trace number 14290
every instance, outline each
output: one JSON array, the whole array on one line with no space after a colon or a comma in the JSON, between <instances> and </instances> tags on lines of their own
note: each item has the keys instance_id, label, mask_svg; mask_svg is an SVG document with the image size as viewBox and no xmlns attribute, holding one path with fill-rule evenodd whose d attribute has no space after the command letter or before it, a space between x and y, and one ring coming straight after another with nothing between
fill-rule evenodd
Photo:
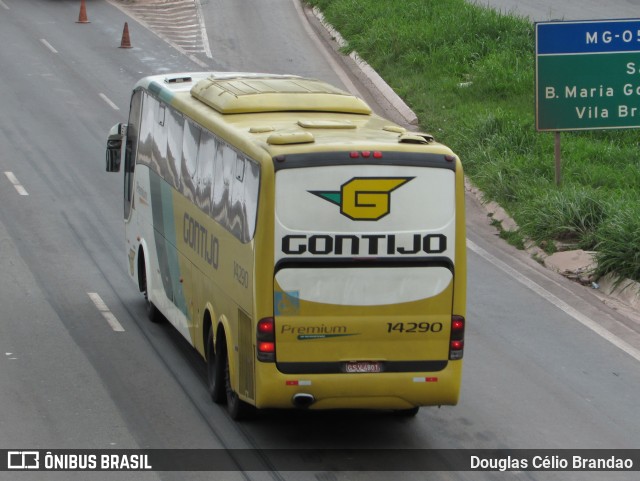
<instances>
[{"instance_id":1,"label":"number 14290","mask_svg":"<svg viewBox=\"0 0 640 481\"><path fill-rule=\"evenodd\" d=\"M403 333L438 333L442 331L444 325L440 322L435 322L431 323L427 322L397 322L395 323L387 323L387 332L392 333L396 332Z\"/></svg>"}]
</instances>

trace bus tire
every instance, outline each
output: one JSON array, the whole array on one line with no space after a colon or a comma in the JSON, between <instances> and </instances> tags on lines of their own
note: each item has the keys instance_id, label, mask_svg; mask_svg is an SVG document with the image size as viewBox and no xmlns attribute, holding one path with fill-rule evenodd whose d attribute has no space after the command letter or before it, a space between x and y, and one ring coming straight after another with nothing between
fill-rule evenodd
<instances>
[{"instance_id":1,"label":"bus tire","mask_svg":"<svg viewBox=\"0 0 640 481\"><path fill-rule=\"evenodd\" d=\"M230 417L234 420L239 420L246 419L253 414L252 406L241 400L231 386L229 364L228 356L226 350L226 345L224 351L224 365L227 408ZM222 351L218 354L221 359L223 358Z\"/></svg>"},{"instance_id":2,"label":"bus tire","mask_svg":"<svg viewBox=\"0 0 640 481\"><path fill-rule=\"evenodd\" d=\"M213 327L209 329L206 354L207 364L208 388L211 398L216 404L224 404L226 401L226 379L225 374L226 352L220 352L221 350L216 354L214 348L213 331ZM221 354L225 354L224 361Z\"/></svg>"},{"instance_id":3,"label":"bus tire","mask_svg":"<svg viewBox=\"0 0 640 481\"><path fill-rule=\"evenodd\" d=\"M151 322L158 323L163 320L163 316L154 304L149 299L145 260L144 255L141 249L138 264L138 277L139 287L145 298L147 316Z\"/></svg>"},{"instance_id":4,"label":"bus tire","mask_svg":"<svg viewBox=\"0 0 640 481\"><path fill-rule=\"evenodd\" d=\"M395 409L394 414L399 417L408 418L415 417L419 411L420 407L421 406L415 406L415 407L407 409L396 410Z\"/></svg>"},{"instance_id":5,"label":"bus tire","mask_svg":"<svg viewBox=\"0 0 640 481\"><path fill-rule=\"evenodd\" d=\"M162 315L155 305L147 298L146 303L146 309L148 318L151 322L156 323L160 323L163 319ZM145 292L145 299L147 296Z\"/></svg>"},{"instance_id":6,"label":"bus tire","mask_svg":"<svg viewBox=\"0 0 640 481\"><path fill-rule=\"evenodd\" d=\"M147 316L151 322L157 323L162 322L162 315L156 306L149 299L149 290L147 286L147 267L144 261L144 254L141 254L141 258L139 262L138 269L138 282L140 286L140 289L144 295L144 299L146 303L147 311Z\"/></svg>"}]
</instances>

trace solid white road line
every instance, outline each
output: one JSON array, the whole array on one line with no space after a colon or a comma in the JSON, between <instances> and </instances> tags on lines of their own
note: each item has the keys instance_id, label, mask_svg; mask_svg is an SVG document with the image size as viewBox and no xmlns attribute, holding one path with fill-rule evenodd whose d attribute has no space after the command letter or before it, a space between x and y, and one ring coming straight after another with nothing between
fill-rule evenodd
<instances>
[{"instance_id":1,"label":"solid white road line","mask_svg":"<svg viewBox=\"0 0 640 481\"><path fill-rule=\"evenodd\" d=\"M530 289L573 318L638 361L640 361L640 351L606 329L559 298L519 272L480 247L467 238L467 247L506 273L525 286Z\"/></svg>"},{"instance_id":2,"label":"solid white road line","mask_svg":"<svg viewBox=\"0 0 640 481\"><path fill-rule=\"evenodd\" d=\"M101 313L107 322L114 331L119 332L124 332L125 330L114 315L113 315L99 295L97 293L89 292L88 291L88 295L96 307Z\"/></svg>"},{"instance_id":3,"label":"solid white road line","mask_svg":"<svg viewBox=\"0 0 640 481\"><path fill-rule=\"evenodd\" d=\"M25 188L22 186L16 177L12 172L8 171L4 172L9 181L11 182L16 190L20 195L27 196L29 195Z\"/></svg>"}]
</instances>

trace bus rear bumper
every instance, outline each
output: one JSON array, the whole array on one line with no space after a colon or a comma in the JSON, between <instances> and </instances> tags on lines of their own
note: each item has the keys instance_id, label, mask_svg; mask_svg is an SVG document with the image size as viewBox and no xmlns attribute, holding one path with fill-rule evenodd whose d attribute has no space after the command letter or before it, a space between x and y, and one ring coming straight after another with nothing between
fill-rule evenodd
<instances>
[{"instance_id":1,"label":"bus rear bumper","mask_svg":"<svg viewBox=\"0 0 640 481\"><path fill-rule=\"evenodd\" d=\"M386 409L399 410L422 406L454 405L458 403L461 377L462 361L450 361L446 369L438 372L404 373L317 374L307 375L303 374L289 375L280 373L274 365L264 364L255 367L264 371L256 376L256 394L255 405L259 408L351 409Z\"/></svg>"}]
</instances>

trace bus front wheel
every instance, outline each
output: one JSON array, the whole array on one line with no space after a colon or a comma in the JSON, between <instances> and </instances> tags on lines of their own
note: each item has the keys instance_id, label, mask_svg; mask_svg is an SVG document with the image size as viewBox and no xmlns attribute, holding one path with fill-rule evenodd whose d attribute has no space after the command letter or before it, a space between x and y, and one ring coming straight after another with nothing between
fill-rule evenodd
<instances>
[{"instance_id":1,"label":"bus front wheel","mask_svg":"<svg viewBox=\"0 0 640 481\"><path fill-rule=\"evenodd\" d=\"M162 315L155 305L149 300L148 285L146 271L146 265L144 255L141 249L138 262L138 278L140 291L143 292L146 304L146 308L147 316L151 322L158 323L162 321L163 319Z\"/></svg>"},{"instance_id":2,"label":"bus front wheel","mask_svg":"<svg viewBox=\"0 0 640 481\"><path fill-rule=\"evenodd\" d=\"M161 313L153 303L149 300L146 292L145 291L146 307L147 315L149 320L154 323L159 323L163 320Z\"/></svg>"}]
</instances>

